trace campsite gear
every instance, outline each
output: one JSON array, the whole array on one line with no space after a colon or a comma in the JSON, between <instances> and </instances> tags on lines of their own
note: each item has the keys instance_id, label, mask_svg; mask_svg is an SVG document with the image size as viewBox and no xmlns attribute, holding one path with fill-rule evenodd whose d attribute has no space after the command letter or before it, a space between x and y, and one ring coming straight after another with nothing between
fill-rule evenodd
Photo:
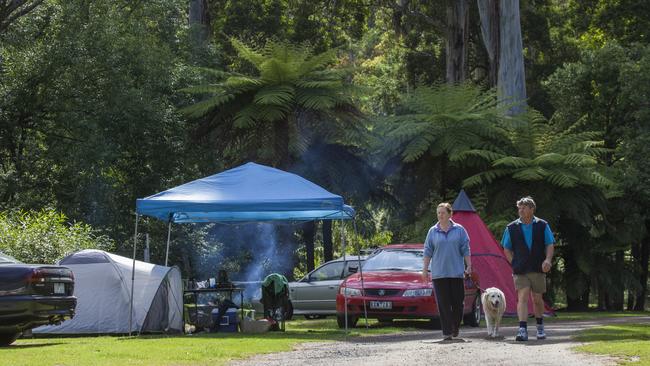
<instances>
[{"instance_id":1,"label":"campsite gear","mask_svg":"<svg viewBox=\"0 0 650 366\"><path fill-rule=\"evenodd\" d=\"M238 330L239 319L238 318L238 312L236 307L230 307L223 311L222 310L222 305L217 309L212 309L212 315L213 323L214 325L212 329L220 332L237 332Z\"/></svg>"},{"instance_id":2,"label":"campsite gear","mask_svg":"<svg viewBox=\"0 0 650 366\"><path fill-rule=\"evenodd\" d=\"M271 326L271 330L285 330L285 321L289 308L289 298L288 281L283 275L276 273L271 273L262 281L262 302L264 309L264 317L275 321L276 323Z\"/></svg>"},{"instance_id":3,"label":"campsite gear","mask_svg":"<svg viewBox=\"0 0 650 366\"><path fill-rule=\"evenodd\" d=\"M194 304L194 306L188 307L186 315L186 321L193 324L199 328L206 328L215 331L212 315L212 310L225 303L229 304L222 309L222 314L229 307L238 307L232 301L234 292L240 292L239 301L243 304L243 288L230 287L232 288L201 288L186 290L182 293L186 303Z\"/></svg>"},{"instance_id":4,"label":"campsite gear","mask_svg":"<svg viewBox=\"0 0 650 366\"><path fill-rule=\"evenodd\" d=\"M465 228L469 236L473 271L479 274L481 288L497 287L502 290L507 300L505 315L513 316L517 314L516 304L517 294L514 287L512 268L506 258L502 248L476 211L465 191L461 190L452 206L453 212L452 220ZM553 314L553 310L545 303L545 313Z\"/></svg>"},{"instance_id":5,"label":"campsite gear","mask_svg":"<svg viewBox=\"0 0 650 366\"><path fill-rule=\"evenodd\" d=\"M233 287L233 283L229 281L228 275L226 270L220 270L218 271L216 287L219 288L229 288Z\"/></svg>"},{"instance_id":6,"label":"campsite gear","mask_svg":"<svg viewBox=\"0 0 650 366\"><path fill-rule=\"evenodd\" d=\"M237 331L237 325L238 321L237 312L238 306L230 300L225 299L219 304L218 308L212 310L212 324L211 331ZM232 330L232 325L234 325L234 330Z\"/></svg>"},{"instance_id":7,"label":"campsite gear","mask_svg":"<svg viewBox=\"0 0 650 366\"><path fill-rule=\"evenodd\" d=\"M272 324L266 319L256 320L248 318L243 318L240 324L242 333L263 333L268 331Z\"/></svg>"},{"instance_id":8,"label":"campsite gear","mask_svg":"<svg viewBox=\"0 0 650 366\"><path fill-rule=\"evenodd\" d=\"M133 265L132 259L123 257L100 250L82 250L69 255L58 262L73 271L75 278L74 294L78 299L74 318L55 326L45 326L34 329L35 334L49 333L58 334L98 334L138 332L159 332L174 333L183 331L182 284L180 270L176 267L166 267L139 261L135 262L135 283L132 330L129 329L129 316L131 285L131 276Z\"/></svg>"}]
</instances>

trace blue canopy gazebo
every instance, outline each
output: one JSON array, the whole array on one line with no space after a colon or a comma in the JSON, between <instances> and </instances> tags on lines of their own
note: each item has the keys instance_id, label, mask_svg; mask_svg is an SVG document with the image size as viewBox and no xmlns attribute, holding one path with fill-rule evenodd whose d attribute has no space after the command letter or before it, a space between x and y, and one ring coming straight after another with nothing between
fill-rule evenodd
<instances>
[{"instance_id":1,"label":"blue canopy gazebo","mask_svg":"<svg viewBox=\"0 0 650 366\"><path fill-rule=\"evenodd\" d=\"M165 261L167 267L172 223L240 222L281 221L307 221L327 219L349 220L355 216L354 208L344 204L342 197L334 194L311 182L297 175L270 167L253 163L248 163L238 167L210 176L192 181L170 189L136 201L136 214L133 256L134 267L137 244L138 220L140 215L150 216L168 222L168 231ZM133 300L133 284L131 290L131 308ZM132 285L135 279L132 271ZM129 327L131 330L131 316Z\"/></svg>"}]
</instances>

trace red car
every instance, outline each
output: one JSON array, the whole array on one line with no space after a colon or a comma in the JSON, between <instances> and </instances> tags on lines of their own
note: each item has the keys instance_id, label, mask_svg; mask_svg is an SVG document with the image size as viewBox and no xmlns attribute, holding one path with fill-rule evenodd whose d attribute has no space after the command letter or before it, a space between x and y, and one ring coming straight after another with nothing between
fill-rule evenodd
<instances>
[{"instance_id":1,"label":"red car","mask_svg":"<svg viewBox=\"0 0 650 366\"><path fill-rule=\"evenodd\" d=\"M431 280L423 281L421 275L424 251L423 244L394 244L382 248L367 259L362 267L363 281L363 290L361 280L361 272L350 276L342 282L336 299L337 313L337 322L339 327L345 328L345 308L344 304L347 297L347 321L349 327L354 327L360 317L376 318L381 322L389 322L395 319L429 319L433 327L439 327L439 315ZM481 315L481 309L479 283L478 275L473 273L471 279L465 279L464 323L474 327L479 326Z\"/></svg>"}]
</instances>

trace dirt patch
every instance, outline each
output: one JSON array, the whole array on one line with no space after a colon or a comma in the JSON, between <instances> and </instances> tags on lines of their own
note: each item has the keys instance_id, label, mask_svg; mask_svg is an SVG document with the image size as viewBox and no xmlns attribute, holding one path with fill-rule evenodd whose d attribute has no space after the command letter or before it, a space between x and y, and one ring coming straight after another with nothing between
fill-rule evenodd
<instances>
[{"instance_id":1,"label":"dirt patch","mask_svg":"<svg viewBox=\"0 0 650 366\"><path fill-rule=\"evenodd\" d=\"M611 318L588 321L562 322L546 325L547 340L535 340L534 327L529 326L530 341L526 342L514 342L517 327L502 328L501 333L505 338L498 340L486 339L486 328L462 328L460 339L449 341L441 341L441 331L428 331L365 337L352 337L344 341L321 343L306 343L298 345L294 351L263 355L231 363L231 365L304 365L312 366L327 365L371 365L375 366L382 365L501 365L507 364L579 366L616 365L615 358L577 353L570 349L583 343L574 341L572 337L576 332L588 328L607 324L629 322L650 322L650 317L632 317L628 318Z\"/></svg>"}]
</instances>

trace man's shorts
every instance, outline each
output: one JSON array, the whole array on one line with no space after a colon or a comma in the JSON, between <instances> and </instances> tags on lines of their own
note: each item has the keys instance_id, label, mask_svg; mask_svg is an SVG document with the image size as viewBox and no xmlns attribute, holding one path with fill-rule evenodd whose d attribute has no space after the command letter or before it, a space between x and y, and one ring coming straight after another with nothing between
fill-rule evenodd
<instances>
[{"instance_id":1,"label":"man's shorts","mask_svg":"<svg viewBox=\"0 0 650 366\"><path fill-rule=\"evenodd\" d=\"M533 292L538 293L546 293L546 273L529 272L531 273L519 274L513 274L514 284L517 290L529 287Z\"/></svg>"}]
</instances>

